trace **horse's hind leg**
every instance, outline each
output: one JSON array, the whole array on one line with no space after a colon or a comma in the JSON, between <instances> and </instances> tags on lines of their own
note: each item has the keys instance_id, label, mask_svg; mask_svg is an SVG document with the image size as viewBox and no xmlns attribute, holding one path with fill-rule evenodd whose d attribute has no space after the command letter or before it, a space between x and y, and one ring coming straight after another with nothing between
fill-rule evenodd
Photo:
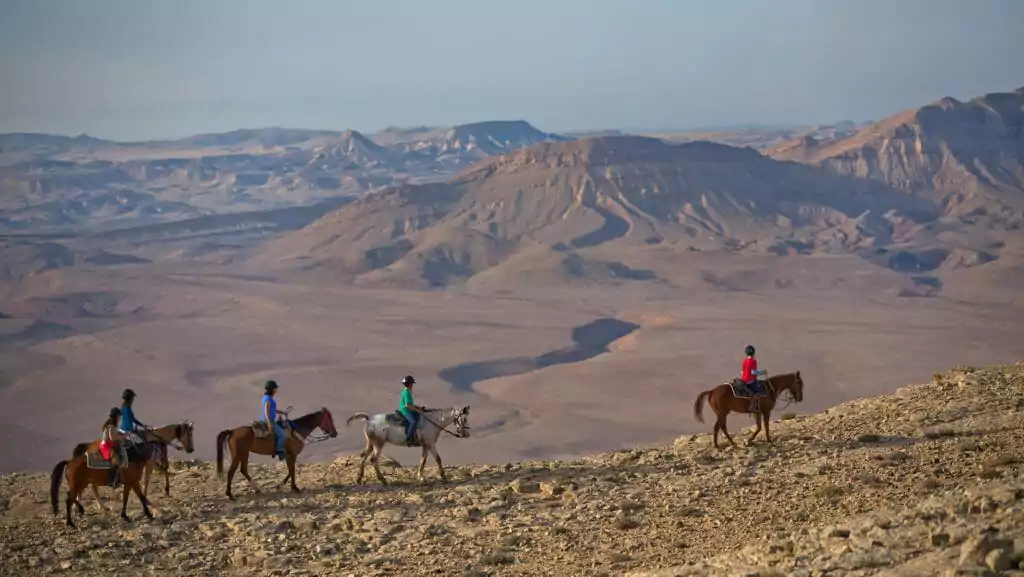
<instances>
[{"instance_id":1,"label":"horse's hind leg","mask_svg":"<svg viewBox=\"0 0 1024 577\"><path fill-rule=\"evenodd\" d=\"M762 413L754 413L756 428L753 434L749 438L747 442L748 446L752 444L757 436L760 432L762 427Z\"/></svg>"},{"instance_id":2,"label":"horse's hind leg","mask_svg":"<svg viewBox=\"0 0 1024 577\"><path fill-rule=\"evenodd\" d=\"M240 471L242 475L248 482L254 493L259 494L260 490L258 486L251 477L248 470L248 453L244 453L239 456Z\"/></svg>"},{"instance_id":3,"label":"horse's hind leg","mask_svg":"<svg viewBox=\"0 0 1024 577\"><path fill-rule=\"evenodd\" d=\"M165 494L168 498L170 495L169 485L170 475L169 467L163 470L165 481Z\"/></svg>"},{"instance_id":4,"label":"horse's hind leg","mask_svg":"<svg viewBox=\"0 0 1024 577\"><path fill-rule=\"evenodd\" d=\"M727 418L727 414L718 417L718 421L720 422L720 428L722 432L726 437L732 447L736 448L736 444L728 431L726 422Z\"/></svg>"},{"instance_id":5,"label":"horse's hind leg","mask_svg":"<svg viewBox=\"0 0 1024 577\"><path fill-rule=\"evenodd\" d=\"M375 473L381 484L386 485L388 484L381 471L379 465L379 459L382 452L383 446L374 444L373 449L373 453L371 460Z\"/></svg>"},{"instance_id":6,"label":"horse's hind leg","mask_svg":"<svg viewBox=\"0 0 1024 577\"><path fill-rule=\"evenodd\" d=\"M763 415L763 417L765 432L766 442L771 443L771 439L769 427L770 415L770 411L766 411Z\"/></svg>"},{"instance_id":7,"label":"horse's hind leg","mask_svg":"<svg viewBox=\"0 0 1024 577\"><path fill-rule=\"evenodd\" d=\"M361 459L359 464L359 468L357 476L356 484L361 484L363 480L366 460L373 451L373 446L369 439L368 435L366 438L366 446L360 455Z\"/></svg>"}]
</instances>

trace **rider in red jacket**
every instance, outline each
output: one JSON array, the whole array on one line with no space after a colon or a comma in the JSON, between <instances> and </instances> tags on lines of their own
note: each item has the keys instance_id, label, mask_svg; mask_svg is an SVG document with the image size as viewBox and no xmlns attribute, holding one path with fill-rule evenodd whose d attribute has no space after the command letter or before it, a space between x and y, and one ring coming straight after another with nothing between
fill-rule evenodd
<instances>
[{"instance_id":1,"label":"rider in red jacket","mask_svg":"<svg viewBox=\"0 0 1024 577\"><path fill-rule=\"evenodd\" d=\"M746 356L743 362L742 367L741 380L751 388L755 394L762 395L766 393L761 390L760 384L757 380L756 376L766 374L766 370L758 370L757 365L757 361L755 357L755 348L751 345L747 345L745 350Z\"/></svg>"}]
</instances>

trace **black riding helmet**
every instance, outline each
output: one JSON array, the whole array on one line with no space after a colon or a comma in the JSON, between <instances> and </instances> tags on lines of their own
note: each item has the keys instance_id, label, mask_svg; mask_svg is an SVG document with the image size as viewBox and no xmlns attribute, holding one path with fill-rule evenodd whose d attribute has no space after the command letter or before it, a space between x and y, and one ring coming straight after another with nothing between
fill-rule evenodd
<instances>
[{"instance_id":1,"label":"black riding helmet","mask_svg":"<svg viewBox=\"0 0 1024 577\"><path fill-rule=\"evenodd\" d=\"M274 390L279 388L278 384L273 380L266 381L264 386L265 392L269 393Z\"/></svg>"},{"instance_id":2,"label":"black riding helmet","mask_svg":"<svg viewBox=\"0 0 1024 577\"><path fill-rule=\"evenodd\" d=\"M403 386L407 386L413 384L417 383L416 382L413 376L409 375L406 375L402 380L402 382Z\"/></svg>"},{"instance_id":3,"label":"black riding helmet","mask_svg":"<svg viewBox=\"0 0 1024 577\"><path fill-rule=\"evenodd\" d=\"M123 391L122 395L122 399L126 401L136 397L137 396L135 392L131 389L129 388Z\"/></svg>"},{"instance_id":4,"label":"black riding helmet","mask_svg":"<svg viewBox=\"0 0 1024 577\"><path fill-rule=\"evenodd\" d=\"M755 354L755 348L751 345L747 345L745 349L745 354L748 356L754 356Z\"/></svg>"}]
</instances>

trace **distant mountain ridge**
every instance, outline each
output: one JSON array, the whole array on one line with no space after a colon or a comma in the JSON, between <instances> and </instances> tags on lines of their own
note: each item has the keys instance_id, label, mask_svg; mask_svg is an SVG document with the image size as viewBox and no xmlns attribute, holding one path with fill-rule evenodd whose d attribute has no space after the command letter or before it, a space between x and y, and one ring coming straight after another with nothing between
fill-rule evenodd
<instances>
[{"instance_id":1,"label":"distant mountain ridge","mask_svg":"<svg viewBox=\"0 0 1024 577\"><path fill-rule=\"evenodd\" d=\"M890 243L900 226L916 226L934 215L931 204L879 183L833 175L793 163L780 163L751 150L704 142L671 145L654 138L623 136L540 143L482 161L444 183L396 186L372 193L299 230L269 242L254 259L265 265L327 270L358 283L433 286L463 283L484 272L509 263L519 267L532 258L570 272L586 265L586 249L606 245L625 250L664 243L759 252L809 251L844 252Z\"/></svg>"}]
</instances>

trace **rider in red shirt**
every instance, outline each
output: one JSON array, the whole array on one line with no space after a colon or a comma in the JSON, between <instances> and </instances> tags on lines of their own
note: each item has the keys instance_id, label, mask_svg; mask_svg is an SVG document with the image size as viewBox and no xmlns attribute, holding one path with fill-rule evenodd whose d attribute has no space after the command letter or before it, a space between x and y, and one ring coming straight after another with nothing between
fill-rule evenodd
<instances>
[{"instance_id":1,"label":"rider in red shirt","mask_svg":"<svg viewBox=\"0 0 1024 577\"><path fill-rule=\"evenodd\" d=\"M757 380L756 376L766 374L766 370L758 370L757 365L757 361L755 357L755 348L751 345L747 345L745 350L746 356L743 362L742 367L741 380L751 388L756 394L760 395L764 394Z\"/></svg>"}]
</instances>

